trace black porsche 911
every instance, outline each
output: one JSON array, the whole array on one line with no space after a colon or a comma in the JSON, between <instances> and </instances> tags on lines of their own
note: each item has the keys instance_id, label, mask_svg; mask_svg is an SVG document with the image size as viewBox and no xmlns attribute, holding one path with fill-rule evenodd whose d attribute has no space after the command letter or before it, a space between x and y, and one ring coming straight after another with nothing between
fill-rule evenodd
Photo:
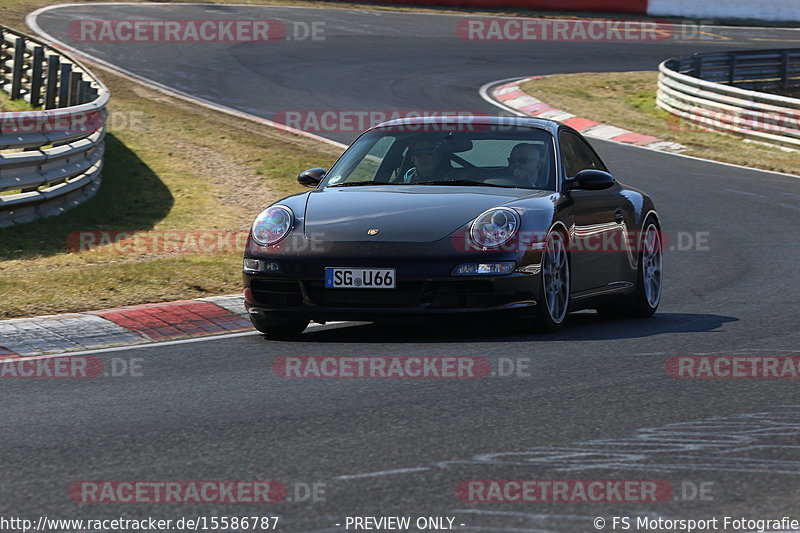
<instances>
[{"instance_id":1,"label":"black porsche 911","mask_svg":"<svg viewBox=\"0 0 800 533\"><path fill-rule=\"evenodd\" d=\"M334 320L385 321L452 316L509 315L547 332L560 328L571 310L596 309L601 313L648 317L658 308L662 287L662 239L659 217L649 196L617 182L582 135L564 124L536 118L468 117L404 119L379 124L361 135L329 170L309 169L298 176L298 181L314 190L284 198L263 211L253 223L244 257L245 304L255 328L271 337L300 334L312 320L321 323Z\"/></svg>"}]
</instances>

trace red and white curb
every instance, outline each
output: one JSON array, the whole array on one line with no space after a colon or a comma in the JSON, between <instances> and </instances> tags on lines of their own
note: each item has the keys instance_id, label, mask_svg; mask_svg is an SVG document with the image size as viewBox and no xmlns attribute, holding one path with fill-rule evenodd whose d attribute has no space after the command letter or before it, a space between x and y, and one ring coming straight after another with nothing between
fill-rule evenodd
<instances>
[{"instance_id":1,"label":"red and white curb","mask_svg":"<svg viewBox=\"0 0 800 533\"><path fill-rule=\"evenodd\" d=\"M234 295L161 303L128 306L106 310L0 321L0 360L12 358L145 343L251 330L252 326L243 305L243 297Z\"/></svg>"},{"instance_id":2,"label":"red and white curb","mask_svg":"<svg viewBox=\"0 0 800 533\"><path fill-rule=\"evenodd\" d=\"M547 76L536 76L496 86L489 91L490 97L498 102L503 106L530 117L559 121L575 129L585 136L598 139L634 145L660 151L679 153L688 149L683 145L663 140L653 136L641 134L576 116L563 110L557 109L535 98L521 90L520 86L528 81L543 78Z\"/></svg>"}]
</instances>

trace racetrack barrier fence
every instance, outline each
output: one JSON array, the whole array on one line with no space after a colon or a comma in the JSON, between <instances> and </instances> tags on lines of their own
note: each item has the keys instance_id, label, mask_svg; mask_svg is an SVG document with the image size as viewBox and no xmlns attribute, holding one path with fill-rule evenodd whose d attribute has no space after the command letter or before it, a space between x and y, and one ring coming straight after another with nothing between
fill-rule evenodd
<instances>
[{"instance_id":1,"label":"racetrack barrier fence","mask_svg":"<svg viewBox=\"0 0 800 533\"><path fill-rule=\"evenodd\" d=\"M92 197L100 187L109 92L102 82L72 57L31 36L0 26L0 89L9 95L11 99L26 101L34 110L0 112L0 227L10 226L60 214Z\"/></svg>"},{"instance_id":2,"label":"racetrack barrier fence","mask_svg":"<svg viewBox=\"0 0 800 533\"><path fill-rule=\"evenodd\" d=\"M666 60L659 67L657 106L677 117L699 127L737 135L751 140L800 151L800 99L764 92L763 89L789 90L800 86L800 49L780 50L739 51L697 54Z\"/></svg>"}]
</instances>

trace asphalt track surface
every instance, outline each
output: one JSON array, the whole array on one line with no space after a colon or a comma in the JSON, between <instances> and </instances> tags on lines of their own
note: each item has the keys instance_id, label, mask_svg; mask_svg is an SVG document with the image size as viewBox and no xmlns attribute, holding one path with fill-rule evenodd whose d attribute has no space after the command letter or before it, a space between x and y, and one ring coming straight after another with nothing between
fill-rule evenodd
<instances>
[{"instance_id":1,"label":"asphalt track surface","mask_svg":"<svg viewBox=\"0 0 800 533\"><path fill-rule=\"evenodd\" d=\"M594 531L593 518L614 516L683 518L800 516L800 414L796 379L671 379L664 370L667 358L677 355L800 355L798 320L800 180L602 142L593 142L618 179L653 195L668 234L707 232L709 249L669 250L665 256L666 287L659 313L648 321L605 320L592 313L574 314L568 327L556 335L533 335L494 325L430 328L346 324L313 328L297 342L268 342L254 335L98 353L103 360L141 358L142 376L80 380L3 380L0 432L0 514L77 518L279 515L281 532L342 531L346 515L452 516L461 531ZM636 43L467 43L452 36L456 21L452 17L360 11L235 7L93 6L51 10L38 18L44 30L64 40L67 20L81 17L185 19L254 17L326 22L326 41L255 44L182 45L72 43L79 48L157 82L266 118L287 109L493 109L478 96L478 88L491 80L562 72L652 70L664 58L693 51L784 46L798 34L779 30L723 29L728 41ZM79 505L68 499L68 486L79 480L202 480L206 479L325 483L324 498L267 505L131 504ZM527 359L529 376L458 380L286 380L272 373L274 358L289 355L467 355L487 357L497 370L501 358ZM679 489L677 499L658 503L467 503L455 497L457 483L471 479L618 479L667 480ZM706 499L691 498L691 487L711 483ZM347 142L352 133L332 136Z\"/></svg>"}]
</instances>

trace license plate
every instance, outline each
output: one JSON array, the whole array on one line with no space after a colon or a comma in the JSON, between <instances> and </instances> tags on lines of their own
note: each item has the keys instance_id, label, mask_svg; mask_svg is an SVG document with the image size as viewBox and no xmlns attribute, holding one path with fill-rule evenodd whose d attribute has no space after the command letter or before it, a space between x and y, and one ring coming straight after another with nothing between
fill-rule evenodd
<instances>
[{"instance_id":1,"label":"license plate","mask_svg":"<svg viewBox=\"0 0 800 533\"><path fill-rule=\"evenodd\" d=\"M376 289L394 289L396 286L396 280L395 269L386 269L338 268L330 267L325 269L325 288Z\"/></svg>"}]
</instances>

